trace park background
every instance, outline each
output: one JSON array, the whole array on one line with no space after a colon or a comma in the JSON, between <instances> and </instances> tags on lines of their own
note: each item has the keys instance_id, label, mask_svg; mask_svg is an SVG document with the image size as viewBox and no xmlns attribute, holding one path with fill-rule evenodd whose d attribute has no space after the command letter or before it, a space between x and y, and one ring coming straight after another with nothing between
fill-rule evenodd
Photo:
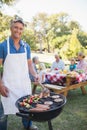
<instances>
[{"instance_id":1,"label":"park background","mask_svg":"<svg viewBox=\"0 0 87 130\"><path fill-rule=\"evenodd\" d=\"M32 52L45 54L50 53L54 54L55 53L59 53L61 57L65 60L69 59L72 57L77 57L77 53L82 50L87 56L87 29L86 22L87 20L86 15L87 7L86 9L87 1L85 0L79 0L75 1L71 0L62 1L58 0L52 1L54 0L45 0L41 2L40 0L32 1L33 2L26 0L0 0L0 22L1 20L0 27L0 42L1 42L10 35L10 31L9 28L11 19L14 19L21 18L24 20L25 24L25 29L22 37L24 41L25 41L30 45L31 49Z\"/></svg>"},{"instance_id":2,"label":"park background","mask_svg":"<svg viewBox=\"0 0 87 130\"><path fill-rule=\"evenodd\" d=\"M33 1L27 0L0 0L0 43L6 38L10 35L10 33L9 28L11 19L16 18L22 18L25 22L26 26L22 37L24 41L25 41L29 44L31 48L32 56L36 55L40 56L40 60L43 62L47 62L51 63L54 59L54 53L59 53L65 61L66 61L72 57L77 57L78 50L79 51L83 51L87 56L87 19L86 15L87 9L87 1L85 0L31 0ZM83 96L80 89L78 89L70 91L67 97L67 102L65 106L61 115L52 121L54 130L87 130L87 94ZM23 125L22 127L21 119L16 116L11 115L9 116L8 125L8 130L24 130ZM39 130L48 130L48 127L47 122L43 123L40 123L34 122L39 128ZM87 86L86 89L87 91Z\"/></svg>"}]
</instances>

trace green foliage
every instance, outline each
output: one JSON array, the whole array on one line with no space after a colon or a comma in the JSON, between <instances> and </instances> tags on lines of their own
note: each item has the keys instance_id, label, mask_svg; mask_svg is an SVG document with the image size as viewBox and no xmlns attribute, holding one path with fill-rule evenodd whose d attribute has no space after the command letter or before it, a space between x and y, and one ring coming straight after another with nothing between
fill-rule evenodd
<instances>
[{"instance_id":1,"label":"green foliage","mask_svg":"<svg viewBox=\"0 0 87 130\"><path fill-rule=\"evenodd\" d=\"M70 40L69 47L70 52L72 53L71 57L74 56L76 56L78 52L82 50L82 47L78 39L77 38L77 34L76 30L73 30Z\"/></svg>"},{"instance_id":2,"label":"green foliage","mask_svg":"<svg viewBox=\"0 0 87 130\"><path fill-rule=\"evenodd\" d=\"M61 36L54 38L52 42L55 48L57 48L61 49L66 41L67 41L67 35L62 35L64 36Z\"/></svg>"},{"instance_id":3,"label":"green foliage","mask_svg":"<svg viewBox=\"0 0 87 130\"><path fill-rule=\"evenodd\" d=\"M33 31L26 28L25 29L22 37L23 39L23 40L29 44L31 48L31 50L36 50L38 48L36 46L34 32Z\"/></svg>"},{"instance_id":4,"label":"green foliage","mask_svg":"<svg viewBox=\"0 0 87 130\"><path fill-rule=\"evenodd\" d=\"M51 64L49 63L45 63L46 68L50 68L51 66Z\"/></svg>"},{"instance_id":5,"label":"green foliage","mask_svg":"<svg viewBox=\"0 0 87 130\"><path fill-rule=\"evenodd\" d=\"M2 21L0 24L0 42L2 42L6 37L7 39L7 37L9 34L10 33L9 29L10 25L10 20L11 22L12 17L5 15L3 15L0 11L0 21Z\"/></svg>"},{"instance_id":6,"label":"green foliage","mask_svg":"<svg viewBox=\"0 0 87 130\"><path fill-rule=\"evenodd\" d=\"M83 50L83 48L79 41L77 37L77 33L78 33L76 29L75 28L72 32L72 35L69 36L66 43L65 44L65 45L62 49L65 47L67 49L63 51L65 51L64 54L65 55L69 58L72 57L76 57L78 52Z\"/></svg>"},{"instance_id":7,"label":"green foliage","mask_svg":"<svg viewBox=\"0 0 87 130\"><path fill-rule=\"evenodd\" d=\"M87 33L82 31L80 31L77 36L82 46L87 49Z\"/></svg>"},{"instance_id":8,"label":"green foliage","mask_svg":"<svg viewBox=\"0 0 87 130\"><path fill-rule=\"evenodd\" d=\"M79 31L80 27L80 26L78 22L76 21L70 21L68 24L69 27L71 31L75 29L78 29Z\"/></svg>"},{"instance_id":9,"label":"green foliage","mask_svg":"<svg viewBox=\"0 0 87 130\"><path fill-rule=\"evenodd\" d=\"M55 51L59 52L62 57L62 58L66 58L73 57L77 55L78 51L82 51L81 50L85 52L86 55L87 53L87 33L82 31L80 26L78 22L70 20L69 15L65 13L60 13L56 14L48 15L45 13L40 13L36 15L35 15L30 23L29 22L25 22L26 24L26 26L22 37L24 41L25 41L30 45L31 49L31 50L35 51L40 50L41 52L44 48L45 49L49 52L55 52ZM3 15L0 11L0 21L2 21L0 25L0 42L6 38L10 33L9 28L9 24L11 19L14 18L19 17L17 16L12 17L5 15Z\"/></svg>"},{"instance_id":10,"label":"green foliage","mask_svg":"<svg viewBox=\"0 0 87 130\"><path fill-rule=\"evenodd\" d=\"M1 5L2 4L6 4L9 5L16 1L17 0L0 0Z\"/></svg>"}]
</instances>

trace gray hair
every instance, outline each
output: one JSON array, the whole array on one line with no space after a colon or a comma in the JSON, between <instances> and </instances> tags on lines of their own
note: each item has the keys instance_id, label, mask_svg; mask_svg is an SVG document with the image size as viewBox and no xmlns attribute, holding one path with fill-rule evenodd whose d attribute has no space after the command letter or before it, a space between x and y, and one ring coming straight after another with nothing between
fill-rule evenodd
<instances>
[{"instance_id":1,"label":"gray hair","mask_svg":"<svg viewBox=\"0 0 87 130\"><path fill-rule=\"evenodd\" d=\"M34 56L32 59L33 63L35 63L35 61L39 59L38 56Z\"/></svg>"},{"instance_id":2,"label":"gray hair","mask_svg":"<svg viewBox=\"0 0 87 130\"><path fill-rule=\"evenodd\" d=\"M21 23L24 27L25 25L22 19L17 19L15 20L11 20L10 25L11 28L13 24L19 22L17 23Z\"/></svg>"},{"instance_id":3,"label":"gray hair","mask_svg":"<svg viewBox=\"0 0 87 130\"><path fill-rule=\"evenodd\" d=\"M85 56L83 52L79 52L78 55L78 56L82 56L80 57L85 58Z\"/></svg>"}]
</instances>

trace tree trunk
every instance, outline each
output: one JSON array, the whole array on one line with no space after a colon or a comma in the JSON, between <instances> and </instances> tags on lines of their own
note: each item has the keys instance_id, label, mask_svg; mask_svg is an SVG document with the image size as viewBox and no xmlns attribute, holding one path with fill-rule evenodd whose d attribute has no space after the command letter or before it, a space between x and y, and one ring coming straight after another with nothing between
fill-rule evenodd
<instances>
[{"instance_id":1,"label":"tree trunk","mask_svg":"<svg viewBox=\"0 0 87 130\"><path fill-rule=\"evenodd\" d=\"M40 53L42 53L42 41L40 39Z\"/></svg>"},{"instance_id":2,"label":"tree trunk","mask_svg":"<svg viewBox=\"0 0 87 130\"><path fill-rule=\"evenodd\" d=\"M50 53L50 44L48 42L48 53Z\"/></svg>"}]
</instances>

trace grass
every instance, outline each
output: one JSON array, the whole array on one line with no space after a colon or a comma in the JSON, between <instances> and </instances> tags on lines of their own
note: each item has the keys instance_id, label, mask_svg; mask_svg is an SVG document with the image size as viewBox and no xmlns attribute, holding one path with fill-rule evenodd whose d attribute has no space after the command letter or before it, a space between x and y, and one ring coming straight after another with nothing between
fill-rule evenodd
<instances>
[{"instance_id":1,"label":"grass","mask_svg":"<svg viewBox=\"0 0 87 130\"><path fill-rule=\"evenodd\" d=\"M49 63L45 63L46 68L50 68L51 66L51 64Z\"/></svg>"},{"instance_id":2,"label":"grass","mask_svg":"<svg viewBox=\"0 0 87 130\"><path fill-rule=\"evenodd\" d=\"M70 91L67 98L67 102L61 114L56 118L52 120L53 130L87 130L87 93L86 95L82 95L81 90L79 89L74 90ZM9 116L8 119L8 130L24 130L24 129L21 122L21 118L16 116ZM39 127L39 130L49 130L48 127L48 126L47 122L42 123L38 122L35 122L33 123ZM86 89L87 91L87 86Z\"/></svg>"}]
</instances>

